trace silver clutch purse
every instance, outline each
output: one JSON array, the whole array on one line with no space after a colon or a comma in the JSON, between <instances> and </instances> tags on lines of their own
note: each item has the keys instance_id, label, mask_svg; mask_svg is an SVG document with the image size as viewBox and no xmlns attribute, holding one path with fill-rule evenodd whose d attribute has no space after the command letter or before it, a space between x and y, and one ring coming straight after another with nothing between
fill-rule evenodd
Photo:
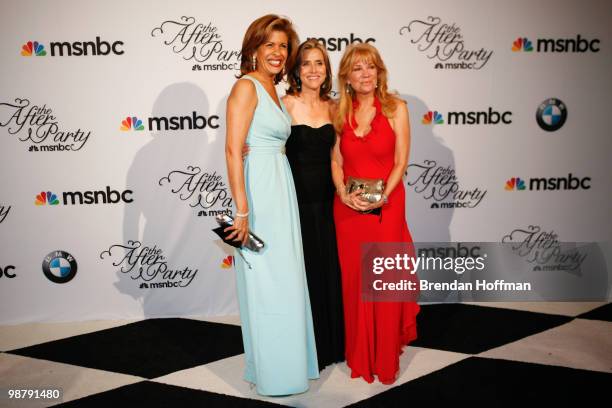
<instances>
[{"instance_id":1,"label":"silver clutch purse","mask_svg":"<svg viewBox=\"0 0 612 408\"><path fill-rule=\"evenodd\" d=\"M233 231L224 232L223 230L228 227L233 225L234 220L232 216L226 215L218 215L214 218L219 225L219 227L212 230L219 235L223 241L232 246L238 248L245 248L249 249L254 252L259 252L264 246L263 240L250 231L249 233L249 238L246 244L244 246L239 242L231 240L227 240L227 236Z\"/></svg>"},{"instance_id":2,"label":"silver clutch purse","mask_svg":"<svg viewBox=\"0 0 612 408\"><path fill-rule=\"evenodd\" d=\"M362 190L362 193L360 195L363 199L371 203L375 203L381 200L382 196L385 186L384 180L380 179L357 178L349 176L347 180L346 186L346 190L348 194L349 194L357 190Z\"/></svg>"}]
</instances>

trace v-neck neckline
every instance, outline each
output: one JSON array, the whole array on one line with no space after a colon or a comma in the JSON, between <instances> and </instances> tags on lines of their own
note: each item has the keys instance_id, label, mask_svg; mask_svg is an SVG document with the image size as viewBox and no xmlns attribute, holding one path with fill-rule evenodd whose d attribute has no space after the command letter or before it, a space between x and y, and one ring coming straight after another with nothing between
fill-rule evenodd
<instances>
[{"instance_id":1,"label":"v-neck neckline","mask_svg":"<svg viewBox=\"0 0 612 408\"><path fill-rule=\"evenodd\" d=\"M245 75L252 79L256 81L262 88L270 100L276 108L280 111L283 116L285 116L285 112L283 109L284 104L283 104L281 99L279 97L279 104L277 104L270 94L259 80L253 76L249 75ZM278 93L277 96L278 98Z\"/></svg>"}]
</instances>

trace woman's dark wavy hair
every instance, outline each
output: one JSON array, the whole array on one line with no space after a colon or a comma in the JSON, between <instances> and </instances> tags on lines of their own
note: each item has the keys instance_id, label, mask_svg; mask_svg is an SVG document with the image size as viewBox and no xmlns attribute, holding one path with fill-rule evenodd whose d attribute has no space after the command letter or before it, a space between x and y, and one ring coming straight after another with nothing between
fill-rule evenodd
<instances>
[{"instance_id":1,"label":"woman's dark wavy hair","mask_svg":"<svg viewBox=\"0 0 612 408\"><path fill-rule=\"evenodd\" d=\"M298 36L294 29L290 20L286 18L273 14L268 14L257 19L250 24L244 36L242 45L241 54L240 74L236 76L239 78L252 72L252 57L256 52L258 47L264 43L268 39L272 32L277 31L285 33L288 39L288 54L285 66L292 65L295 58L299 42ZM277 84L283 79L284 74L281 72L274 77L274 83Z\"/></svg>"}]
</instances>

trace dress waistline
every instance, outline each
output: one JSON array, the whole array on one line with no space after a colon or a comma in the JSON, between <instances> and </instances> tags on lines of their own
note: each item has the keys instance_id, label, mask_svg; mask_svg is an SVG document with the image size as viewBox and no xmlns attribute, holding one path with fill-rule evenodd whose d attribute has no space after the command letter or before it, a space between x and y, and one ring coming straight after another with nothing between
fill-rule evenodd
<instances>
[{"instance_id":1,"label":"dress waistline","mask_svg":"<svg viewBox=\"0 0 612 408\"><path fill-rule=\"evenodd\" d=\"M285 146L255 146L249 145L249 150L248 154L281 154L285 155Z\"/></svg>"}]
</instances>

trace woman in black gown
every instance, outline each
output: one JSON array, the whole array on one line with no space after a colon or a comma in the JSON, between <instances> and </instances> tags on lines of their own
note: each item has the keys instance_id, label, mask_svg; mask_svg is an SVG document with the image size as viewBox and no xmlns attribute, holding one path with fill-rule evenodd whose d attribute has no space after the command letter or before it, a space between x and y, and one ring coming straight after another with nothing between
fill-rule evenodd
<instances>
[{"instance_id":1,"label":"woman in black gown","mask_svg":"<svg viewBox=\"0 0 612 408\"><path fill-rule=\"evenodd\" d=\"M316 342L319 368L344 360L344 326L341 281L333 216L333 202L335 191L331 173L331 151L335 142L335 133L332 121L335 102L329 97L332 81L329 59L324 47L316 40L308 40L300 45L294 66L288 67L289 88L283 101L292 119L291 134L286 144L286 154L290 164L295 184L298 202L306 272L310 297Z\"/></svg>"}]
</instances>

